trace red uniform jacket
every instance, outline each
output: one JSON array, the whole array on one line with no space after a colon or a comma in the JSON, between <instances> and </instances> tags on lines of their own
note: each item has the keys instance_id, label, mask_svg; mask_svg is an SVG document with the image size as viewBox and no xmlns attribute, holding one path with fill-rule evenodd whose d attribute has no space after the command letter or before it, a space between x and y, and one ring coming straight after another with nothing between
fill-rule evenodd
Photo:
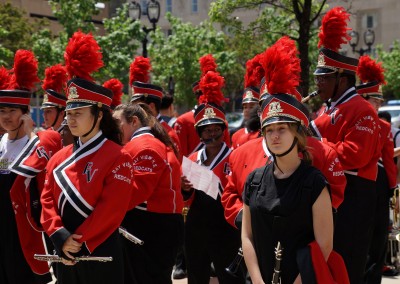
<instances>
[{"instance_id":1,"label":"red uniform jacket","mask_svg":"<svg viewBox=\"0 0 400 284\"><path fill-rule=\"evenodd\" d=\"M205 167L212 171L219 179L219 196L221 196L224 188L227 183L227 176L230 172L229 161L229 157L232 150L224 143L221 149L210 165ZM201 149L201 150L190 155L189 159L198 164L203 165L203 163L207 158L205 148ZM195 196L195 190L187 203L189 207Z\"/></svg>"},{"instance_id":2,"label":"red uniform jacket","mask_svg":"<svg viewBox=\"0 0 400 284\"><path fill-rule=\"evenodd\" d=\"M302 263L299 263L299 270L301 275L306 281L314 283L322 284L350 284L348 276L346 267L343 259L336 251L332 251L326 262L318 243L314 241L308 244L307 250L301 250L300 255L298 255L298 259L309 259L304 255L309 254L311 259L311 264L307 261L303 261Z\"/></svg>"},{"instance_id":3,"label":"red uniform jacket","mask_svg":"<svg viewBox=\"0 0 400 284\"><path fill-rule=\"evenodd\" d=\"M243 127L237 131L232 135L232 148L235 149L247 142L253 139L255 139L259 137L260 135L260 131L254 131L250 132L246 129L248 128Z\"/></svg>"},{"instance_id":4,"label":"red uniform jacket","mask_svg":"<svg viewBox=\"0 0 400 284\"><path fill-rule=\"evenodd\" d=\"M18 157L14 161L10 166L10 170L18 175L11 189L10 194L15 214L16 221L21 247L25 257L33 272L42 275L49 272L49 265L45 262L33 259L34 254L46 254L46 247L44 242L43 229L40 223L39 218L41 210L40 203L40 195L44 186L45 174L44 170L51 156L62 148L61 137L57 131L49 130L40 132L29 140Z\"/></svg>"},{"instance_id":5,"label":"red uniform jacket","mask_svg":"<svg viewBox=\"0 0 400 284\"><path fill-rule=\"evenodd\" d=\"M389 184L391 189L397 187L397 167L393 160L394 150L393 138L391 130L391 124L381 119L380 120L380 134L381 144L380 142L381 150L381 158L378 163L379 166L383 166L385 169Z\"/></svg>"},{"instance_id":6,"label":"red uniform jacket","mask_svg":"<svg viewBox=\"0 0 400 284\"><path fill-rule=\"evenodd\" d=\"M82 248L86 248L89 254L106 240L120 225L128 209L133 183L133 169L131 157L122 147L104 137L101 131L77 149L73 149L74 145L67 146L55 154L48 164L45 185L41 198L42 208L41 222L46 232L52 240L58 253L62 255L62 247L66 239L73 233L83 235L78 241L85 244Z\"/></svg>"},{"instance_id":7,"label":"red uniform jacket","mask_svg":"<svg viewBox=\"0 0 400 284\"><path fill-rule=\"evenodd\" d=\"M181 146L179 138L175 130L169 126L167 122L161 119L161 115L158 115L158 117L159 121L166 131L171 139L175 147L178 152L178 159L181 163L182 161L182 159Z\"/></svg>"},{"instance_id":8,"label":"red uniform jacket","mask_svg":"<svg viewBox=\"0 0 400 284\"><path fill-rule=\"evenodd\" d=\"M250 173L257 168L266 165L269 160L270 154L263 138L261 137L250 141L245 145L234 150L229 157L229 162L231 171L227 178L228 180L223 192L221 199L221 202L224 208L225 219L234 227L238 227L239 224L236 224L235 221L241 222L241 212L243 208L243 204L242 195L247 178Z\"/></svg>"},{"instance_id":9,"label":"red uniform jacket","mask_svg":"<svg viewBox=\"0 0 400 284\"><path fill-rule=\"evenodd\" d=\"M312 123L312 127L318 136L323 138L323 142L334 148L337 153L345 173L356 175L362 178L375 181L377 176L377 162L380 156L379 139L379 119L375 111L369 103L356 93L354 87L344 93L329 109L327 107Z\"/></svg>"},{"instance_id":10,"label":"red uniform jacket","mask_svg":"<svg viewBox=\"0 0 400 284\"><path fill-rule=\"evenodd\" d=\"M196 131L194 126L195 122L194 115L194 109L185 113L178 117L175 123L174 128L180 140L181 150L181 155L188 157L193 153L198 151L204 147L204 143L201 143L200 139ZM230 140L229 133L226 128L224 132L224 142L229 146L231 145Z\"/></svg>"},{"instance_id":11,"label":"red uniform jacket","mask_svg":"<svg viewBox=\"0 0 400 284\"><path fill-rule=\"evenodd\" d=\"M181 192L181 176L180 163L177 159L173 151L152 135L149 127L142 127L135 132L131 140L123 147L132 155L134 176L134 190L131 197L129 209L135 208L157 213L174 213L181 214L183 207L183 198Z\"/></svg>"},{"instance_id":12,"label":"red uniform jacket","mask_svg":"<svg viewBox=\"0 0 400 284\"><path fill-rule=\"evenodd\" d=\"M261 137L250 141L232 152L229 162L230 162L231 173L228 177L228 183L224 190L221 201L224 207L225 217L232 226L237 227L241 221L241 213L243 205L242 195L247 177L253 170L266 164L270 155L264 141L263 137ZM330 147L312 137L307 137L307 145L308 149L313 158L313 166L320 170L328 181L330 188L333 208L338 208L343 200L346 181L342 167L335 151Z\"/></svg>"}]
</instances>

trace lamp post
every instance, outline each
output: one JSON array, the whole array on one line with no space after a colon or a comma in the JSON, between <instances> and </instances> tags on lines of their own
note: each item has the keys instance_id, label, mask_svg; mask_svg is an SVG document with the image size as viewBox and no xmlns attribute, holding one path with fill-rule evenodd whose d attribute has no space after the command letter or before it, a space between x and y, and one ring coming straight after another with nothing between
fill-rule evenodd
<instances>
[{"instance_id":1,"label":"lamp post","mask_svg":"<svg viewBox=\"0 0 400 284\"><path fill-rule=\"evenodd\" d=\"M147 4L147 5L146 9L148 18L152 25L151 29L145 26L141 27L145 34L145 36L142 41L142 51L143 57L147 57L147 45L148 41L147 36L151 31L155 31L156 29L156 23L158 22L160 15L160 5L158 1L154 0L150 0ZM133 21L140 20L141 14L141 8L140 4L135 1L131 1L129 5L129 16Z\"/></svg>"},{"instance_id":2,"label":"lamp post","mask_svg":"<svg viewBox=\"0 0 400 284\"><path fill-rule=\"evenodd\" d=\"M363 35L363 39L366 46L367 44L367 49L361 48L357 50L356 49L357 44L358 46L359 40L359 33L355 31L351 31L349 35L351 36L350 43L350 45L352 48L353 53L359 53L361 57L364 53L371 53L371 47L373 44L375 40L375 34L373 30L371 29L367 29Z\"/></svg>"}]
</instances>

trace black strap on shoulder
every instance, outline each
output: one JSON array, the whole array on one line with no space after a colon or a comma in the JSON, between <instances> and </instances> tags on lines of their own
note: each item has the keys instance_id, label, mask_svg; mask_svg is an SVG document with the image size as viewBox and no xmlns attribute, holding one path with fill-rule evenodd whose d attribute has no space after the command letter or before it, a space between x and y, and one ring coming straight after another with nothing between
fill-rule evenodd
<instances>
[{"instance_id":1,"label":"black strap on shoulder","mask_svg":"<svg viewBox=\"0 0 400 284\"><path fill-rule=\"evenodd\" d=\"M400 145L396 145L396 139L399 134L400 134L400 130L398 130L395 134L393 138L394 146L395 148L399 146Z\"/></svg>"},{"instance_id":2,"label":"black strap on shoulder","mask_svg":"<svg viewBox=\"0 0 400 284\"><path fill-rule=\"evenodd\" d=\"M263 178L267 169L267 166L264 166L264 167L256 169L250 184L253 189L257 188L261 185L262 181Z\"/></svg>"}]
</instances>

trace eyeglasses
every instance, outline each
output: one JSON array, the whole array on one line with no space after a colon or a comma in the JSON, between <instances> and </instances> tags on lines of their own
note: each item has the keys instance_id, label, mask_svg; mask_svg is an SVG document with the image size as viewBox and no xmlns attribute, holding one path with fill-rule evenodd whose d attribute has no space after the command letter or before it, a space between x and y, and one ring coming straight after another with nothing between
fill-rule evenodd
<instances>
[{"instance_id":1,"label":"eyeglasses","mask_svg":"<svg viewBox=\"0 0 400 284\"><path fill-rule=\"evenodd\" d=\"M317 84L322 84L326 83L329 79L336 79L336 76L324 76L318 75L320 76L315 76L314 79L314 83Z\"/></svg>"}]
</instances>

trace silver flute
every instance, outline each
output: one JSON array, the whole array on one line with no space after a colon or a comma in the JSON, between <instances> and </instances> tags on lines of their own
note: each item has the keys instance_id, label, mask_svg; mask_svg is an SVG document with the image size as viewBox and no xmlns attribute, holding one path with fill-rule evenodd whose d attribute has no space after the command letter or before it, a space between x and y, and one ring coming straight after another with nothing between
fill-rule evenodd
<instances>
[{"instance_id":1,"label":"silver flute","mask_svg":"<svg viewBox=\"0 0 400 284\"><path fill-rule=\"evenodd\" d=\"M315 91L311 93L307 96L303 98L301 102L304 103L308 102L308 101L319 94L321 92L318 90L316 91Z\"/></svg>"},{"instance_id":2,"label":"silver flute","mask_svg":"<svg viewBox=\"0 0 400 284\"><path fill-rule=\"evenodd\" d=\"M119 233L127 239L135 244L143 245L144 243L145 242L141 240L130 233L124 228L123 227L119 227Z\"/></svg>"},{"instance_id":3,"label":"silver flute","mask_svg":"<svg viewBox=\"0 0 400 284\"><path fill-rule=\"evenodd\" d=\"M67 260L57 255L41 254L34 254L34 258L37 260L41 261L54 262L63 262L63 260ZM113 260L113 258L111 257L106 257L88 256L83 256L79 257L75 257L72 261L74 262L85 261L90 261L109 262Z\"/></svg>"}]
</instances>

